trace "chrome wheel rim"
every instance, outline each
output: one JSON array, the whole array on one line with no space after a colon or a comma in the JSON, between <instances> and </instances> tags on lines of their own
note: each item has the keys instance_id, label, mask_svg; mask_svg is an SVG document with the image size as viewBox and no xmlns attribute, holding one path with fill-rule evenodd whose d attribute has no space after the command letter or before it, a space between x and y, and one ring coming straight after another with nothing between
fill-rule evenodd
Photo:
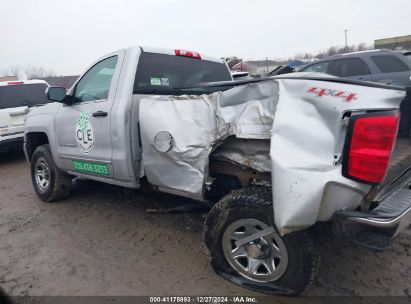
<instances>
[{"instance_id":1,"label":"chrome wheel rim","mask_svg":"<svg viewBox=\"0 0 411 304\"><path fill-rule=\"evenodd\" d=\"M258 282L271 282L277 280L283 275L287 268L288 260L288 255L285 244L279 235L275 232L263 237L258 238L245 244L238 246L234 243L251 235L271 227L266 224L258 220L252 219L240 219L230 224L223 234L222 243L223 252L230 266L242 276L250 280Z\"/></svg>"},{"instance_id":2,"label":"chrome wheel rim","mask_svg":"<svg viewBox=\"0 0 411 304\"><path fill-rule=\"evenodd\" d=\"M46 160L42 157L41 157L36 160L34 171L35 179L38 188L42 193L46 191L48 188L50 184L50 169L48 165Z\"/></svg>"}]
</instances>

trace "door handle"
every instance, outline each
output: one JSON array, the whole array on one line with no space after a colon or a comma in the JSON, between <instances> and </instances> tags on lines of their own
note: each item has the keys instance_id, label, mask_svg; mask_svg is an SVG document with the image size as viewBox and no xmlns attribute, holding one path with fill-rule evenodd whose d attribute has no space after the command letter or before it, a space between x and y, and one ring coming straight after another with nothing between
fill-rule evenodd
<instances>
[{"instance_id":1,"label":"door handle","mask_svg":"<svg viewBox=\"0 0 411 304\"><path fill-rule=\"evenodd\" d=\"M109 114L106 112L102 111L99 111L95 112L91 115L94 117L105 117Z\"/></svg>"},{"instance_id":2,"label":"door handle","mask_svg":"<svg viewBox=\"0 0 411 304\"><path fill-rule=\"evenodd\" d=\"M9 112L9 116L14 116L23 115L28 113L28 109L26 107L26 109L19 111Z\"/></svg>"}]
</instances>

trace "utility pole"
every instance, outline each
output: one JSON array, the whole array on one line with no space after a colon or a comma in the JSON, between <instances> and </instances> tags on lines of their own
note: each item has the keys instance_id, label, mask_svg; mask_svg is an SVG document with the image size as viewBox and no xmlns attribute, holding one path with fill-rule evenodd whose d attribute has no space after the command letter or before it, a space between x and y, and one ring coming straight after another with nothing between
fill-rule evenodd
<instances>
[{"instance_id":1,"label":"utility pole","mask_svg":"<svg viewBox=\"0 0 411 304\"><path fill-rule=\"evenodd\" d=\"M345 31L345 44L346 52L348 52L348 43L347 34L348 30L347 29L343 30Z\"/></svg>"}]
</instances>

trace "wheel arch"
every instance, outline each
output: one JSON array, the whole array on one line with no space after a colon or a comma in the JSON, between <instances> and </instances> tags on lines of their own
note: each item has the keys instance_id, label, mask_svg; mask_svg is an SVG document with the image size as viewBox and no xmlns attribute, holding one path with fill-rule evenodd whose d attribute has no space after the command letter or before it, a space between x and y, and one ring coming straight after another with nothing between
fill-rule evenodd
<instances>
[{"instance_id":1,"label":"wheel arch","mask_svg":"<svg viewBox=\"0 0 411 304\"><path fill-rule=\"evenodd\" d=\"M312 230L305 230L296 232L283 236L278 235L285 242L288 262L286 271L277 279L269 283L253 282L239 274L229 263L223 252L223 238L225 231L231 223L239 219L256 219L265 223L275 229L274 219L272 211L272 192L270 188L258 186L251 186L233 191L217 203L208 214L204 224L203 235L203 239L206 251L211 259L211 263L215 271L224 278L236 284L249 289L263 293L287 296L296 296L304 293L307 288L314 283L318 273L322 252L322 248L316 239Z\"/></svg>"},{"instance_id":2,"label":"wheel arch","mask_svg":"<svg viewBox=\"0 0 411 304\"><path fill-rule=\"evenodd\" d=\"M34 132L29 132L25 134L25 139L24 148L27 161L30 162L33 154L36 148L42 145L49 144L50 144L49 137L47 133L42 131L36 132L32 131Z\"/></svg>"}]
</instances>

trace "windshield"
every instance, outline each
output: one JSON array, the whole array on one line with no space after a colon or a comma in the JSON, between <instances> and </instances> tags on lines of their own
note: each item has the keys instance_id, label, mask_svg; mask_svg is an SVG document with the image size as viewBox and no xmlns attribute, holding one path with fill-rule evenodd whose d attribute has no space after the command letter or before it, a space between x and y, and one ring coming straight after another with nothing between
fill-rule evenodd
<instances>
[{"instance_id":1,"label":"windshield","mask_svg":"<svg viewBox=\"0 0 411 304\"><path fill-rule=\"evenodd\" d=\"M26 84L16 85L0 86L0 109L20 107L23 106L27 106L31 107L40 104L44 104L49 102L46 97L45 93L47 86L45 83L40 83L36 84Z\"/></svg>"},{"instance_id":2,"label":"windshield","mask_svg":"<svg viewBox=\"0 0 411 304\"><path fill-rule=\"evenodd\" d=\"M225 64L216 62L179 56L150 53L142 53L138 64L134 87L134 94L155 94L170 95L195 94L208 92L216 90L215 88L199 89L183 89L190 88L197 86L201 83L223 81L231 81L232 79L229 71Z\"/></svg>"}]
</instances>

